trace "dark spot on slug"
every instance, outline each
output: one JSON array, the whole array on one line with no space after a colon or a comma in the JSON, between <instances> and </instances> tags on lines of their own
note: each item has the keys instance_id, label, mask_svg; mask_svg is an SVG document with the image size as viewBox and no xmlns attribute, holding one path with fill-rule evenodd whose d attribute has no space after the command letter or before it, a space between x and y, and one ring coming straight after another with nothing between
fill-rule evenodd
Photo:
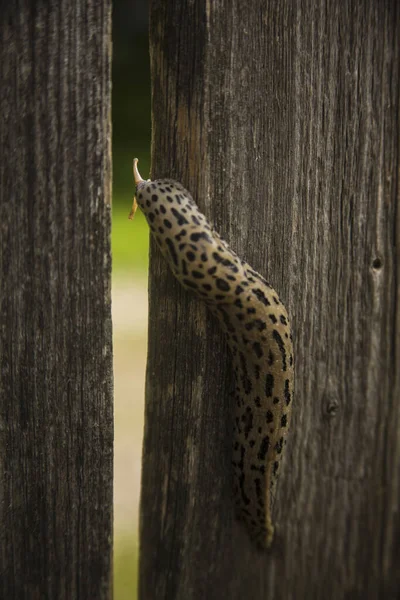
<instances>
[{"instance_id":1,"label":"dark spot on slug","mask_svg":"<svg viewBox=\"0 0 400 600\"><path fill-rule=\"evenodd\" d=\"M252 346L255 353L258 358L261 358L263 355L263 351L260 344L258 342L254 342Z\"/></svg>"},{"instance_id":2,"label":"dark spot on slug","mask_svg":"<svg viewBox=\"0 0 400 600\"><path fill-rule=\"evenodd\" d=\"M209 284L202 284L202 286L205 290L210 291L212 290L212 286Z\"/></svg>"},{"instance_id":3,"label":"dark spot on slug","mask_svg":"<svg viewBox=\"0 0 400 600\"><path fill-rule=\"evenodd\" d=\"M269 436L265 436L262 441L260 445L260 447L257 456L259 460L264 461L270 445Z\"/></svg>"},{"instance_id":4,"label":"dark spot on slug","mask_svg":"<svg viewBox=\"0 0 400 600\"><path fill-rule=\"evenodd\" d=\"M237 295L241 294L244 291L243 288L239 285L238 284L235 290L235 294Z\"/></svg>"},{"instance_id":5,"label":"dark spot on slug","mask_svg":"<svg viewBox=\"0 0 400 600\"><path fill-rule=\"evenodd\" d=\"M273 421L273 415L272 411L268 410L266 414L266 422L268 423L272 423Z\"/></svg>"},{"instance_id":6,"label":"dark spot on slug","mask_svg":"<svg viewBox=\"0 0 400 600\"><path fill-rule=\"evenodd\" d=\"M200 233L195 233L191 234L190 238L193 242L197 242L202 239L210 243L212 242L211 238L210 237L207 233L203 232L198 232Z\"/></svg>"},{"instance_id":7,"label":"dark spot on slug","mask_svg":"<svg viewBox=\"0 0 400 600\"><path fill-rule=\"evenodd\" d=\"M250 394L252 390L252 385L251 381L247 375L243 375L242 378L242 383L245 394Z\"/></svg>"},{"instance_id":8,"label":"dark spot on slug","mask_svg":"<svg viewBox=\"0 0 400 600\"><path fill-rule=\"evenodd\" d=\"M149 212L147 216L151 223L154 222L155 217L154 213L150 212Z\"/></svg>"},{"instance_id":9,"label":"dark spot on slug","mask_svg":"<svg viewBox=\"0 0 400 600\"><path fill-rule=\"evenodd\" d=\"M279 402L279 398L278 397L274 397L273 399L273 403L276 404L280 403Z\"/></svg>"},{"instance_id":10,"label":"dark spot on slug","mask_svg":"<svg viewBox=\"0 0 400 600\"><path fill-rule=\"evenodd\" d=\"M280 320L283 325L287 325L287 321L284 315L281 315L280 318Z\"/></svg>"},{"instance_id":11,"label":"dark spot on slug","mask_svg":"<svg viewBox=\"0 0 400 600\"><path fill-rule=\"evenodd\" d=\"M217 252L213 252L212 254L212 258L216 261L214 262L221 263L223 259L222 258Z\"/></svg>"},{"instance_id":12,"label":"dark spot on slug","mask_svg":"<svg viewBox=\"0 0 400 600\"><path fill-rule=\"evenodd\" d=\"M255 319L253 322L254 325L257 330L261 332L262 331L266 329L266 323L260 319Z\"/></svg>"},{"instance_id":13,"label":"dark spot on slug","mask_svg":"<svg viewBox=\"0 0 400 600\"><path fill-rule=\"evenodd\" d=\"M183 283L189 287L193 288L194 289L198 289L198 288L197 284L187 279L182 279Z\"/></svg>"},{"instance_id":14,"label":"dark spot on slug","mask_svg":"<svg viewBox=\"0 0 400 600\"><path fill-rule=\"evenodd\" d=\"M164 221L163 221L165 226L170 229L172 228L172 224L171 223L168 219L164 219Z\"/></svg>"},{"instance_id":15,"label":"dark spot on slug","mask_svg":"<svg viewBox=\"0 0 400 600\"><path fill-rule=\"evenodd\" d=\"M196 256L192 251L188 251L187 253L186 251L186 256L189 261L191 262L195 261L196 257Z\"/></svg>"},{"instance_id":16,"label":"dark spot on slug","mask_svg":"<svg viewBox=\"0 0 400 600\"><path fill-rule=\"evenodd\" d=\"M281 437L279 441L275 444L274 448L279 455L282 451L283 447L283 438Z\"/></svg>"},{"instance_id":17,"label":"dark spot on slug","mask_svg":"<svg viewBox=\"0 0 400 600\"><path fill-rule=\"evenodd\" d=\"M219 311L220 311L224 322L228 331L232 333L235 333L235 328L232 324L229 318L229 316L223 307L221 307L223 306L219 307Z\"/></svg>"},{"instance_id":18,"label":"dark spot on slug","mask_svg":"<svg viewBox=\"0 0 400 600\"><path fill-rule=\"evenodd\" d=\"M195 215L192 215L191 219L194 224L199 225L200 225L200 222Z\"/></svg>"},{"instance_id":19,"label":"dark spot on slug","mask_svg":"<svg viewBox=\"0 0 400 600\"><path fill-rule=\"evenodd\" d=\"M206 253L204 252L203 252L200 257L202 262L207 262L208 258Z\"/></svg>"},{"instance_id":20,"label":"dark spot on slug","mask_svg":"<svg viewBox=\"0 0 400 600\"><path fill-rule=\"evenodd\" d=\"M167 195L166 198L168 202L173 203L173 198L171 196Z\"/></svg>"},{"instance_id":21,"label":"dark spot on slug","mask_svg":"<svg viewBox=\"0 0 400 600\"><path fill-rule=\"evenodd\" d=\"M213 252L212 256L215 261L215 262L220 263L224 266L227 267L235 273L239 272L238 271L238 268L230 259L224 258L219 254L217 252ZM223 251L223 249L220 245L217 250Z\"/></svg>"},{"instance_id":22,"label":"dark spot on slug","mask_svg":"<svg viewBox=\"0 0 400 600\"><path fill-rule=\"evenodd\" d=\"M175 247L171 239L170 238L166 238L165 241L166 243L172 259L175 265L178 266L178 258Z\"/></svg>"},{"instance_id":23,"label":"dark spot on slug","mask_svg":"<svg viewBox=\"0 0 400 600\"><path fill-rule=\"evenodd\" d=\"M273 337L275 340L278 346L281 353L282 359L282 367L283 371L287 371L286 358L286 351L284 342L278 331L274 329L273 333Z\"/></svg>"},{"instance_id":24,"label":"dark spot on slug","mask_svg":"<svg viewBox=\"0 0 400 600\"><path fill-rule=\"evenodd\" d=\"M281 421L281 427L286 427L287 425L287 416L285 413L283 416L282 414Z\"/></svg>"},{"instance_id":25,"label":"dark spot on slug","mask_svg":"<svg viewBox=\"0 0 400 600\"><path fill-rule=\"evenodd\" d=\"M285 381L284 394L287 406L290 404L291 400L291 396L289 386L289 381L287 378Z\"/></svg>"},{"instance_id":26,"label":"dark spot on slug","mask_svg":"<svg viewBox=\"0 0 400 600\"><path fill-rule=\"evenodd\" d=\"M177 210L173 207L172 206L171 211L172 213L176 219L179 226L181 226L187 224L188 224L188 222L186 218Z\"/></svg>"},{"instance_id":27,"label":"dark spot on slug","mask_svg":"<svg viewBox=\"0 0 400 600\"><path fill-rule=\"evenodd\" d=\"M218 278L217 277L216 284L217 288L221 290L222 291L228 291L230 290L230 286L229 285L224 279Z\"/></svg>"},{"instance_id":28,"label":"dark spot on slug","mask_svg":"<svg viewBox=\"0 0 400 600\"><path fill-rule=\"evenodd\" d=\"M274 314L270 314L268 315L272 323L275 324L277 323L277 319L275 315Z\"/></svg>"},{"instance_id":29,"label":"dark spot on slug","mask_svg":"<svg viewBox=\"0 0 400 600\"><path fill-rule=\"evenodd\" d=\"M274 376L270 373L269 372L266 376L265 385L265 392L267 397L272 397L274 385Z\"/></svg>"},{"instance_id":30,"label":"dark spot on slug","mask_svg":"<svg viewBox=\"0 0 400 600\"><path fill-rule=\"evenodd\" d=\"M266 297L262 290L258 288L254 289L253 288L252 292L258 299L260 301L266 306L269 306L270 304L269 300Z\"/></svg>"},{"instance_id":31,"label":"dark spot on slug","mask_svg":"<svg viewBox=\"0 0 400 600\"><path fill-rule=\"evenodd\" d=\"M241 419L244 424L244 434L246 439L247 439L249 434L253 428L253 413L250 407L247 407L245 414L244 415L243 414Z\"/></svg>"},{"instance_id":32,"label":"dark spot on slug","mask_svg":"<svg viewBox=\"0 0 400 600\"><path fill-rule=\"evenodd\" d=\"M179 234L175 235L175 239L178 241L180 241L182 237L186 235L186 233L187 233L185 229L182 229Z\"/></svg>"},{"instance_id":33,"label":"dark spot on slug","mask_svg":"<svg viewBox=\"0 0 400 600\"><path fill-rule=\"evenodd\" d=\"M217 267L215 266L212 267L207 270L208 274L212 275L215 274L215 273L217 269Z\"/></svg>"},{"instance_id":34,"label":"dark spot on slug","mask_svg":"<svg viewBox=\"0 0 400 600\"><path fill-rule=\"evenodd\" d=\"M160 205L160 210L162 214L166 214L167 211L166 210L164 205Z\"/></svg>"},{"instance_id":35,"label":"dark spot on slug","mask_svg":"<svg viewBox=\"0 0 400 600\"><path fill-rule=\"evenodd\" d=\"M193 270L192 272L192 276L197 279L202 279L204 278L204 274L198 271Z\"/></svg>"}]
</instances>

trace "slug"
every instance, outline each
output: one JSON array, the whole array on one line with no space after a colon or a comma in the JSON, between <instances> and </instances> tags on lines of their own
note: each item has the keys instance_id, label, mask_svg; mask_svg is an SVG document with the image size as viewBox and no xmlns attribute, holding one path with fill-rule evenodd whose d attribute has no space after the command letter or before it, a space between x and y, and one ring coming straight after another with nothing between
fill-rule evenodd
<instances>
[{"instance_id":1,"label":"slug","mask_svg":"<svg viewBox=\"0 0 400 600\"><path fill-rule=\"evenodd\" d=\"M142 180L134 159L134 173L136 195L130 217L132 218L138 204L144 214L154 237L175 276L184 288L197 294L217 317L225 334L232 357L235 375L235 406L233 444L234 495L238 517L246 523L251 536L260 547L269 548L273 540L274 528L271 517L271 499L276 485L279 467L290 422L292 404L294 367L292 338L287 311L272 286L234 252L212 227L198 208L191 195L181 184L169 179Z\"/></svg>"}]
</instances>

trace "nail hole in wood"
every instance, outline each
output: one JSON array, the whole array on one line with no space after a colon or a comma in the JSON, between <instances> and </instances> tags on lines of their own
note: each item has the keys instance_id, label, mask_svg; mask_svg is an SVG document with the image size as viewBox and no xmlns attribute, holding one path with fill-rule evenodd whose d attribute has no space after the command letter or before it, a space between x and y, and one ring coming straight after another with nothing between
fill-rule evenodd
<instances>
[{"instance_id":1,"label":"nail hole in wood","mask_svg":"<svg viewBox=\"0 0 400 600\"><path fill-rule=\"evenodd\" d=\"M378 257L373 260L372 265L373 269L378 270L382 268L382 260Z\"/></svg>"}]
</instances>

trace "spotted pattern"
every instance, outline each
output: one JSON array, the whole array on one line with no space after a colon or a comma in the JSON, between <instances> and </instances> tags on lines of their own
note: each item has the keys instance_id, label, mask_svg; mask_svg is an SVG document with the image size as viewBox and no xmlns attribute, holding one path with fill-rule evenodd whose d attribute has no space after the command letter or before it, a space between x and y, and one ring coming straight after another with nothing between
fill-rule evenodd
<instances>
[{"instance_id":1,"label":"spotted pattern","mask_svg":"<svg viewBox=\"0 0 400 600\"><path fill-rule=\"evenodd\" d=\"M137 187L136 197L159 247L167 260L174 274L183 286L198 295L218 318L231 351L236 382L233 451L234 489L238 516L246 523L253 538L261 547L269 547L273 538L274 529L271 517L271 499L290 422L293 392L293 347L288 315L276 292L266 280L238 256L209 224L190 195L181 184L168 179L162 179L151 182L142 182Z\"/></svg>"}]
</instances>

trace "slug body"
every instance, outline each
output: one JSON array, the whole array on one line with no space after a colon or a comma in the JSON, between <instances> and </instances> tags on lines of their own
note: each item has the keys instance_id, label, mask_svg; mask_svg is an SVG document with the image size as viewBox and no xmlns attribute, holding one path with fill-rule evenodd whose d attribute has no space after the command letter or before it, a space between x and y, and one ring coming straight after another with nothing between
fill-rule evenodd
<instances>
[{"instance_id":1,"label":"slug body","mask_svg":"<svg viewBox=\"0 0 400 600\"><path fill-rule=\"evenodd\" d=\"M137 203L145 215L153 235L175 276L185 288L197 294L217 317L224 331L233 359L236 384L233 447L234 491L238 516L247 524L252 538L262 547L270 547L273 537L274 529L271 518L271 495L276 484L280 461L290 423L293 391L293 354L292 339L287 312L271 285L238 256L209 224L189 193L180 183L167 179L143 181L137 171L136 161L134 165Z\"/></svg>"}]
</instances>

